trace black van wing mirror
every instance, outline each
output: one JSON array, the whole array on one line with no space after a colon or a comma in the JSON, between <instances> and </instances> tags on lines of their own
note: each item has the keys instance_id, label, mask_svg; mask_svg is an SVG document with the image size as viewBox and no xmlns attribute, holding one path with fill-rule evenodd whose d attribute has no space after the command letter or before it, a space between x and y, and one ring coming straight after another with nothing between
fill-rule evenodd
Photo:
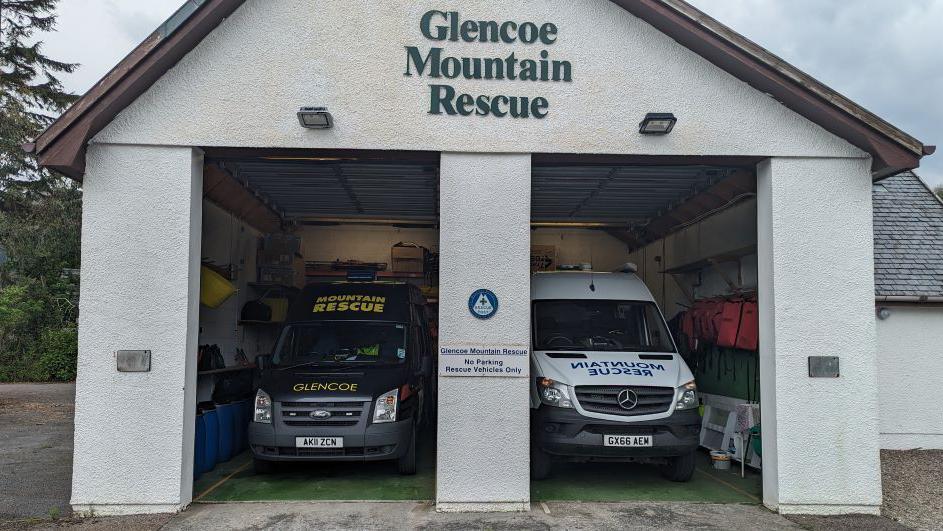
<instances>
[{"instance_id":1,"label":"black van wing mirror","mask_svg":"<svg viewBox=\"0 0 943 531\"><path fill-rule=\"evenodd\" d=\"M263 370L267 368L271 365L271 361L272 357L271 355L256 355L255 362L256 366L259 370Z\"/></svg>"}]
</instances>

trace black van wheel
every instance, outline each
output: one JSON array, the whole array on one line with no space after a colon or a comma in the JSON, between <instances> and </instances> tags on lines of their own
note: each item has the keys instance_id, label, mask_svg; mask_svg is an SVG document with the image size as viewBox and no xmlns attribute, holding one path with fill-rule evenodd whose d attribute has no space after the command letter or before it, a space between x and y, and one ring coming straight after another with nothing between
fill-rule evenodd
<instances>
[{"instance_id":1,"label":"black van wheel","mask_svg":"<svg viewBox=\"0 0 943 531\"><path fill-rule=\"evenodd\" d=\"M537 480L547 479L551 475L552 469L552 463L551 456L532 443L531 452L531 463L530 461L531 475L532 479Z\"/></svg>"},{"instance_id":2,"label":"black van wheel","mask_svg":"<svg viewBox=\"0 0 943 531\"><path fill-rule=\"evenodd\" d=\"M411 438L405 454L398 459L398 470L401 475L415 475L417 470L416 461L416 449L417 429L414 421Z\"/></svg>"},{"instance_id":3,"label":"black van wheel","mask_svg":"<svg viewBox=\"0 0 943 531\"><path fill-rule=\"evenodd\" d=\"M695 467L695 462L696 454L694 450L688 453L680 456L670 458L668 464L664 465L662 471L662 475L667 479L674 482L689 482L693 475Z\"/></svg>"},{"instance_id":4,"label":"black van wheel","mask_svg":"<svg viewBox=\"0 0 943 531\"><path fill-rule=\"evenodd\" d=\"M253 463L255 473L259 475L269 474L275 472L276 466L275 462L254 458Z\"/></svg>"}]
</instances>

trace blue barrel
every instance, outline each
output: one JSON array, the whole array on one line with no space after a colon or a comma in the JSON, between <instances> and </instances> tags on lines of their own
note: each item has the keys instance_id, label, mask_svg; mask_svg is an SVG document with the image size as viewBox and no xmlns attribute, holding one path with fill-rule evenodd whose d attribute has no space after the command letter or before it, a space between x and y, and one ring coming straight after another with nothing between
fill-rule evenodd
<instances>
[{"instance_id":1,"label":"blue barrel","mask_svg":"<svg viewBox=\"0 0 943 531\"><path fill-rule=\"evenodd\" d=\"M230 460L233 455L233 448L234 418L235 408L233 403L227 404L216 404L217 418L219 425L219 434L217 462L225 462Z\"/></svg>"},{"instance_id":2,"label":"blue barrel","mask_svg":"<svg viewBox=\"0 0 943 531\"><path fill-rule=\"evenodd\" d=\"M194 449L194 454L193 475L195 480L198 479L203 472L206 440L206 435L204 419L202 413L197 413L195 420Z\"/></svg>"},{"instance_id":3,"label":"blue barrel","mask_svg":"<svg viewBox=\"0 0 943 531\"><path fill-rule=\"evenodd\" d=\"M205 431L205 438L203 467L202 472L208 472L213 470L217 461L219 441L219 424L217 418L217 411L214 409L204 411L203 415Z\"/></svg>"}]
</instances>

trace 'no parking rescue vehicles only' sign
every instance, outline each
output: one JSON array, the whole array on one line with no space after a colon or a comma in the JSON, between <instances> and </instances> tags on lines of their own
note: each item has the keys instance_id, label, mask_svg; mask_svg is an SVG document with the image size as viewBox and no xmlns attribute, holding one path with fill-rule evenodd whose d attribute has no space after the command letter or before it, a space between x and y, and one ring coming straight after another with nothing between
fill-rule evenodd
<instances>
[{"instance_id":1,"label":"'no parking rescue vehicles only' sign","mask_svg":"<svg viewBox=\"0 0 943 531\"><path fill-rule=\"evenodd\" d=\"M493 376L526 377L529 360L529 349L525 347L475 346L439 346L439 374L443 376Z\"/></svg>"},{"instance_id":2,"label":"'no parking rescue vehicles only' sign","mask_svg":"<svg viewBox=\"0 0 943 531\"><path fill-rule=\"evenodd\" d=\"M526 377L529 359L529 347L518 345L466 345L439 346L439 374L443 376L491 376ZM472 317L481 320L490 320L499 310L499 301L497 295L489 289L478 289L471 294L468 300L468 308Z\"/></svg>"}]
</instances>

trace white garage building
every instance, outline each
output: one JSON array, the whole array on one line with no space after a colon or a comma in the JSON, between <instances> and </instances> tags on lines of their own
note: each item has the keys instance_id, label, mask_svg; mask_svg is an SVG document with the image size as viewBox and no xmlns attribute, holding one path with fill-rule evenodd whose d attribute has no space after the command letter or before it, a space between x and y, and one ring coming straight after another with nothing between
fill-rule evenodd
<instances>
[{"instance_id":1,"label":"white garage building","mask_svg":"<svg viewBox=\"0 0 943 531\"><path fill-rule=\"evenodd\" d=\"M198 346L211 335L236 338L199 307L201 259L219 251L220 219L239 219L257 233L293 229L324 245L304 252L306 260L332 259L341 247L418 240L440 252L439 347L470 345L529 348L531 245L558 241L562 260L612 267L633 256L668 314L697 270L714 264L755 263L759 305L764 504L783 513L877 513L881 507L879 389L882 368L875 354L872 184L915 167L931 149L680 0L366 2L362 0L192 0L35 141L40 163L83 181L84 195L80 340L76 404L73 506L100 514L177 511L191 503ZM441 510L526 510L529 506L528 378L440 376L436 503ZM484 286L501 298L501 311L488 322L472 318L466 307L469 294ZM152 352L149 372L117 372L114 353L135 348ZM748 208L753 222L688 231L730 208ZM671 113L677 121L669 134L641 134L639 124L649 113ZM296 115L303 107L325 107L332 117L331 128L302 128ZM809 356L837 356L840 377L810 377ZM264 342L245 330L237 344L251 354L262 352ZM253 254L245 252L232 261L251 270ZM671 268L682 273L677 285L666 279Z\"/></svg>"}]
</instances>

